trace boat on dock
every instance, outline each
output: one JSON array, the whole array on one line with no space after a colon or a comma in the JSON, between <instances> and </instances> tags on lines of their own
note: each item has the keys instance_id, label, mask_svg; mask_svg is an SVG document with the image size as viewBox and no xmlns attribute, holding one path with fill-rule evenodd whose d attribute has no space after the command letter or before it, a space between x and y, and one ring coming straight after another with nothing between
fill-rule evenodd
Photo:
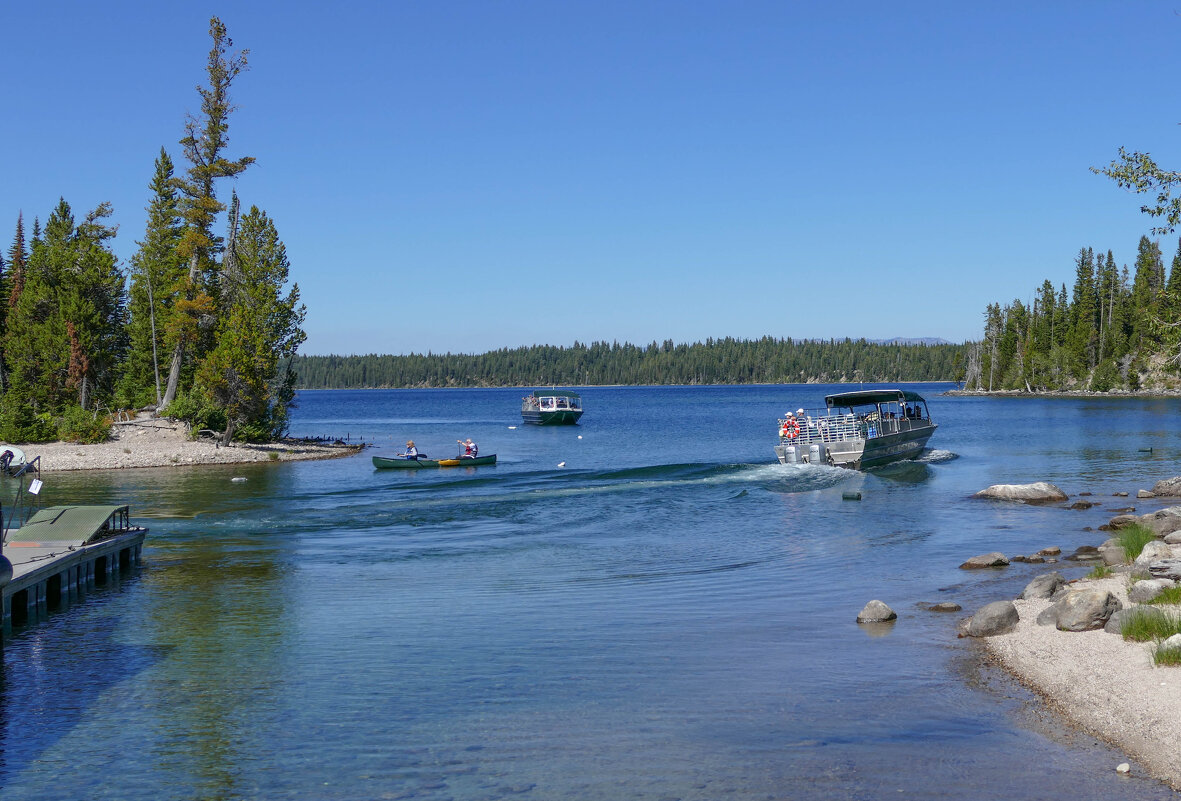
<instances>
[{"instance_id":1,"label":"boat on dock","mask_svg":"<svg viewBox=\"0 0 1181 801\"><path fill-rule=\"evenodd\" d=\"M496 453L483 456L471 457L460 457L436 460L424 458L387 457L373 456L372 460L375 468L382 469L416 469L450 467L472 467L496 464Z\"/></svg>"},{"instance_id":2,"label":"boat on dock","mask_svg":"<svg viewBox=\"0 0 1181 801\"><path fill-rule=\"evenodd\" d=\"M579 394L571 391L551 389L549 390L537 390L522 399L521 414L523 423L537 425L572 425L577 423L583 412Z\"/></svg>"},{"instance_id":3,"label":"boat on dock","mask_svg":"<svg viewBox=\"0 0 1181 801\"><path fill-rule=\"evenodd\" d=\"M779 420L779 442L774 449L779 462L785 464L820 464L855 469L864 469L918 457L937 427L931 419L926 400L916 393L898 388L848 392L825 396L826 409L808 411L801 409Z\"/></svg>"}]
</instances>

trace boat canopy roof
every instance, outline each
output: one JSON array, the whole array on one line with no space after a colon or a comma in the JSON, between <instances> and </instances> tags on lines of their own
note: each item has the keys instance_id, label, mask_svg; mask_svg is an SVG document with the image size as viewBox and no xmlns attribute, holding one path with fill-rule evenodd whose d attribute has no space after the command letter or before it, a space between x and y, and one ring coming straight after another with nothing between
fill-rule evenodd
<instances>
[{"instance_id":1,"label":"boat canopy roof","mask_svg":"<svg viewBox=\"0 0 1181 801\"><path fill-rule=\"evenodd\" d=\"M851 407L891 402L920 402L925 404L925 399L917 393L911 391L894 389L868 390L842 393L826 396L825 401L828 408L839 407Z\"/></svg>"},{"instance_id":2,"label":"boat canopy roof","mask_svg":"<svg viewBox=\"0 0 1181 801\"><path fill-rule=\"evenodd\" d=\"M581 396L577 393L572 391L562 390L536 390L532 393L532 397L538 398L547 397L557 397L578 398Z\"/></svg>"},{"instance_id":3,"label":"boat canopy roof","mask_svg":"<svg viewBox=\"0 0 1181 801\"><path fill-rule=\"evenodd\" d=\"M9 542L60 542L81 546L103 538L123 528L128 510L127 506L92 505L88 506L57 506L44 508L33 515L24 525L10 533L8 538Z\"/></svg>"}]
</instances>

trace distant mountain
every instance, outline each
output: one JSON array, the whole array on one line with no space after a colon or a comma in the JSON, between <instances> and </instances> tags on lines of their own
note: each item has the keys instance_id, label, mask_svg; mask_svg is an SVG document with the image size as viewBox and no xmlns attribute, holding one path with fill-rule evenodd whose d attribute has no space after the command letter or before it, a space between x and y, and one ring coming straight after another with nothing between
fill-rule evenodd
<instances>
[{"instance_id":1,"label":"distant mountain","mask_svg":"<svg viewBox=\"0 0 1181 801\"><path fill-rule=\"evenodd\" d=\"M947 345L954 344L942 338L934 337L920 337L916 338L902 337L897 337L889 339L866 340L872 344L893 345Z\"/></svg>"}]
</instances>

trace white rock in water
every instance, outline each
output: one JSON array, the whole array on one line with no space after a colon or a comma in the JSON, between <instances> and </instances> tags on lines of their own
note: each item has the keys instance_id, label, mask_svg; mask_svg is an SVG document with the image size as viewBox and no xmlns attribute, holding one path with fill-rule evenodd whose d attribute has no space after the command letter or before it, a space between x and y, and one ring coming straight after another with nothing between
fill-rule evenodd
<instances>
[{"instance_id":1,"label":"white rock in water","mask_svg":"<svg viewBox=\"0 0 1181 801\"><path fill-rule=\"evenodd\" d=\"M1125 762L1126 763L1120 763L1116 768L1116 772L1123 774L1130 774L1131 768L1130 764Z\"/></svg>"},{"instance_id":2,"label":"white rock in water","mask_svg":"<svg viewBox=\"0 0 1181 801\"><path fill-rule=\"evenodd\" d=\"M245 477L237 476L239 477L234 477L230 480L233 482L238 483L242 482L246 482L248 479Z\"/></svg>"},{"instance_id":3,"label":"white rock in water","mask_svg":"<svg viewBox=\"0 0 1181 801\"><path fill-rule=\"evenodd\" d=\"M888 605L881 601L876 599L868 602L858 615L856 619L858 623L875 623L891 621L897 619L897 614Z\"/></svg>"}]
</instances>

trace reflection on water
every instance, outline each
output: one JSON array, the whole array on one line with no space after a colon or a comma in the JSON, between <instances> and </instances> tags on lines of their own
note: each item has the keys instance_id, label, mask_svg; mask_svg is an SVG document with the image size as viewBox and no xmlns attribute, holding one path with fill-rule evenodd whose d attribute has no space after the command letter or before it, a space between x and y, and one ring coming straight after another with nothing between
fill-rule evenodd
<instances>
[{"instance_id":1,"label":"reflection on water","mask_svg":"<svg viewBox=\"0 0 1181 801\"><path fill-rule=\"evenodd\" d=\"M956 615L930 613L919 605L952 599L966 610L1018 593L1038 567L1018 564L986 576L965 576L957 564L986 549L1014 553L1091 543L1106 512L972 502L968 496L988 484L1052 479L1068 492L1109 493L1160 478L1126 447L1090 445L1075 423L1103 413L1126 427L1114 442L1153 442L1154 454L1178 452L1178 436L1159 420L1176 406L1063 402L998 403L927 395L941 428L921 461L861 472L776 464L771 449L779 408L818 406L826 387L586 388L584 422L568 430L513 428L520 390L306 393L297 414L315 425L394 445L413 437L429 453L464 435L500 457L495 471L375 471L367 454L327 462L47 475L45 502L126 503L151 527L142 569L7 642L0 668L0 785L3 799L380 798L947 798L1035 799L1058 793L1117 799L1170 798L1166 788L1141 778L1118 779L1108 768L1124 758L1088 738L1073 741L1030 722L1037 701L1005 676L981 670L974 644L955 638ZM858 626L855 615L872 597L886 601L900 616L885 628ZM1073 578L1085 569L1055 565Z\"/></svg>"}]
</instances>

